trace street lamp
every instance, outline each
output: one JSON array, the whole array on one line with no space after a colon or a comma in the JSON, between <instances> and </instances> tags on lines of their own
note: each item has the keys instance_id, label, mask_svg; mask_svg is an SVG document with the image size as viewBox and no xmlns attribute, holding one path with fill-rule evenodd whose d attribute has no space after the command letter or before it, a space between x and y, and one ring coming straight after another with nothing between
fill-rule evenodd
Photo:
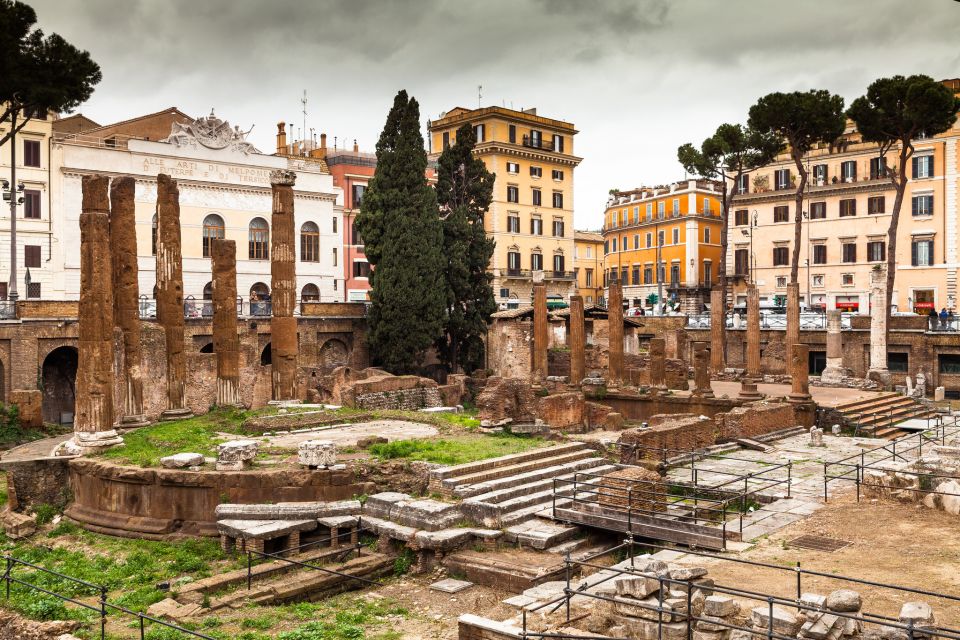
<instances>
[{"instance_id":1,"label":"street lamp","mask_svg":"<svg viewBox=\"0 0 960 640\"><path fill-rule=\"evenodd\" d=\"M11 219L11 268L8 289L8 299L15 302L18 297L17 288L16 261L17 255L16 250L17 246L16 232L17 206L24 203L24 191L25 187L22 182L17 182L15 190L11 188L11 182L3 178L2 182L3 200L9 203ZM11 172L15 175L15 150L11 150ZM15 139L13 145L15 146Z\"/></svg>"}]
</instances>

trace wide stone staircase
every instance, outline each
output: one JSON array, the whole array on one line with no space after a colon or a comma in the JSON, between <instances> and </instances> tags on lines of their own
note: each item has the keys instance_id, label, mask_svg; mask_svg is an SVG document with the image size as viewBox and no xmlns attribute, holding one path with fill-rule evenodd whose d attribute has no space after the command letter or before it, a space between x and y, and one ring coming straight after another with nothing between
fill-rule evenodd
<instances>
[{"instance_id":1,"label":"wide stone staircase","mask_svg":"<svg viewBox=\"0 0 960 640\"><path fill-rule=\"evenodd\" d=\"M899 426L907 420L932 418L938 414L934 410L912 398L893 392L889 392L839 405L836 408L843 416L849 425L857 429L860 435L870 435L880 438L894 439L910 431Z\"/></svg>"}]
</instances>

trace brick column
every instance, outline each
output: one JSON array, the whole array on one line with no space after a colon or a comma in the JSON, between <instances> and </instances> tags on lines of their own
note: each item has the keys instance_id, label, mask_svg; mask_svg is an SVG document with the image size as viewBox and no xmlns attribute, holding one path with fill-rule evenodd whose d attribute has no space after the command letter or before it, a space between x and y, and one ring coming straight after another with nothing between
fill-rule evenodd
<instances>
[{"instance_id":1,"label":"brick column","mask_svg":"<svg viewBox=\"0 0 960 640\"><path fill-rule=\"evenodd\" d=\"M792 382L792 388L787 400L793 403L805 403L810 401L811 397L809 393L809 347L805 344L792 344L790 350L789 369Z\"/></svg>"},{"instance_id":2,"label":"brick column","mask_svg":"<svg viewBox=\"0 0 960 640\"><path fill-rule=\"evenodd\" d=\"M161 419L170 420L188 417L193 414L185 405L184 311L179 193L176 181L166 174L158 174L157 179L157 200L156 211L157 219L156 262L157 318L164 330L166 341L167 371L167 409L161 413Z\"/></svg>"},{"instance_id":3,"label":"brick column","mask_svg":"<svg viewBox=\"0 0 960 640\"><path fill-rule=\"evenodd\" d=\"M665 341L661 338L652 338L649 343L649 368L650 384L653 389L659 391L666 390L665 375Z\"/></svg>"},{"instance_id":4,"label":"brick column","mask_svg":"<svg viewBox=\"0 0 960 640\"><path fill-rule=\"evenodd\" d=\"M135 208L135 179L131 177L119 177L112 181L110 192L110 243L112 250L112 277L114 296L114 321L123 333L124 366L123 373L125 394L121 422L124 427L132 428L148 424L143 411L141 330L140 331L137 246Z\"/></svg>"},{"instance_id":5,"label":"brick column","mask_svg":"<svg viewBox=\"0 0 960 640\"><path fill-rule=\"evenodd\" d=\"M799 343L800 325L799 290L799 283L792 283L787 285L786 327L785 344L789 354L790 345Z\"/></svg>"},{"instance_id":6,"label":"brick column","mask_svg":"<svg viewBox=\"0 0 960 640\"><path fill-rule=\"evenodd\" d=\"M692 395L699 397L714 397L710 383L711 382L710 371L710 358L707 342L695 341L693 345L694 387Z\"/></svg>"},{"instance_id":7,"label":"brick column","mask_svg":"<svg viewBox=\"0 0 960 640\"><path fill-rule=\"evenodd\" d=\"M572 295L570 299L570 326L568 338L568 346L570 350L570 375L569 380L570 384L579 386L585 376L585 335L583 298L579 295Z\"/></svg>"},{"instance_id":8,"label":"brick column","mask_svg":"<svg viewBox=\"0 0 960 640\"><path fill-rule=\"evenodd\" d=\"M747 291L747 315L746 338L746 374L753 379L758 379L761 374L760 331L760 318L759 293L755 284L749 284Z\"/></svg>"},{"instance_id":9,"label":"brick column","mask_svg":"<svg viewBox=\"0 0 960 640\"><path fill-rule=\"evenodd\" d=\"M886 285L886 271L883 266L879 266L871 271L871 314L870 337L870 358L867 378L879 382L886 388L890 386L890 375L887 365L887 330Z\"/></svg>"},{"instance_id":10,"label":"brick column","mask_svg":"<svg viewBox=\"0 0 960 640\"><path fill-rule=\"evenodd\" d=\"M271 327L272 397L273 401L292 401L297 399L296 377L297 371L297 322L293 314L297 294L295 269L296 259L295 240L294 201L293 186L297 177L293 171L275 170L270 175L273 198L273 205L271 231L271 278L272 314Z\"/></svg>"},{"instance_id":11,"label":"brick column","mask_svg":"<svg viewBox=\"0 0 960 640\"><path fill-rule=\"evenodd\" d=\"M711 306L710 312L711 324L711 337L710 366L713 373L722 373L726 366L725 359L725 303L723 290L718 286L712 289L710 294Z\"/></svg>"},{"instance_id":12,"label":"brick column","mask_svg":"<svg viewBox=\"0 0 960 640\"><path fill-rule=\"evenodd\" d=\"M825 381L838 380L844 378L842 346L842 318L840 310L832 310L827 312L826 339L826 366L821 375L821 379Z\"/></svg>"},{"instance_id":13,"label":"brick column","mask_svg":"<svg viewBox=\"0 0 960 640\"><path fill-rule=\"evenodd\" d=\"M82 178L82 210L79 221L81 237L81 272L78 337L78 366L76 378L74 441L83 453L95 452L117 444L122 444L122 440L114 429L114 360L113 337L114 325L108 189L109 177L94 175Z\"/></svg>"},{"instance_id":14,"label":"brick column","mask_svg":"<svg viewBox=\"0 0 960 640\"><path fill-rule=\"evenodd\" d=\"M614 280L609 283L608 320L608 336L609 340L608 355L608 379L611 384L620 385L624 379L624 330L622 296L622 288L619 280Z\"/></svg>"},{"instance_id":15,"label":"brick column","mask_svg":"<svg viewBox=\"0 0 960 640\"><path fill-rule=\"evenodd\" d=\"M235 241L216 238L211 241L210 251L212 260L213 312L213 341L217 364L216 401L217 406L237 406L241 404L239 394L239 347L237 311L236 264L236 250Z\"/></svg>"},{"instance_id":16,"label":"brick column","mask_svg":"<svg viewBox=\"0 0 960 640\"><path fill-rule=\"evenodd\" d=\"M542 280L533 284L534 302L533 350L532 355L531 377L534 382L541 382L546 378L548 369L548 327L546 295L545 284Z\"/></svg>"}]
</instances>

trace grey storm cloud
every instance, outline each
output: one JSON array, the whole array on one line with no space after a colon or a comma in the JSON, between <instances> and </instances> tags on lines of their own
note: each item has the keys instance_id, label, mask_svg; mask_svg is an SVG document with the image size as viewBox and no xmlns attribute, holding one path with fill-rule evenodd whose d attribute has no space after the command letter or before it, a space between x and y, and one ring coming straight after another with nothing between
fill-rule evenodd
<instances>
[{"instance_id":1,"label":"grey storm cloud","mask_svg":"<svg viewBox=\"0 0 960 640\"><path fill-rule=\"evenodd\" d=\"M26 0L37 9L40 25L89 50L103 68L104 80L81 112L99 122L111 122L173 106L198 115L214 107L218 114L245 128L256 124L252 139L263 150L271 149L278 119L303 127L301 96L307 91L306 129L327 133L330 140L372 150L395 91L403 87L419 99L423 121L455 106L502 105L516 108L536 106L540 114L573 122L577 126L576 153L585 159L576 174L575 219L578 228L599 227L607 190L683 179L675 149L686 141L699 142L723 121L744 121L748 107L764 92L823 87L853 100L876 76L922 72L937 78L960 77L960 3L953 0L672 0L296 0Z\"/></svg>"}]
</instances>

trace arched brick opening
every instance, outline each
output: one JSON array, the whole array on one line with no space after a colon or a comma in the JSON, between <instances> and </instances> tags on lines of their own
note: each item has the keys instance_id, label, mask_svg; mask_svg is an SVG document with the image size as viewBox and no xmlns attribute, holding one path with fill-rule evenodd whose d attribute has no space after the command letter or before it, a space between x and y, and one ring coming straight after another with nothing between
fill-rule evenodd
<instances>
[{"instance_id":1,"label":"arched brick opening","mask_svg":"<svg viewBox=\"0 0 960 640\"><path fill-rule=\"evenodd\" d=\"M75 388L78 359L78 352L76 348L71 346L62 346L51 350L43 360L41 375L43 388L42 409L44 421L60 424L72 424L75 404Z\"/></svg>"}]
</instances>

